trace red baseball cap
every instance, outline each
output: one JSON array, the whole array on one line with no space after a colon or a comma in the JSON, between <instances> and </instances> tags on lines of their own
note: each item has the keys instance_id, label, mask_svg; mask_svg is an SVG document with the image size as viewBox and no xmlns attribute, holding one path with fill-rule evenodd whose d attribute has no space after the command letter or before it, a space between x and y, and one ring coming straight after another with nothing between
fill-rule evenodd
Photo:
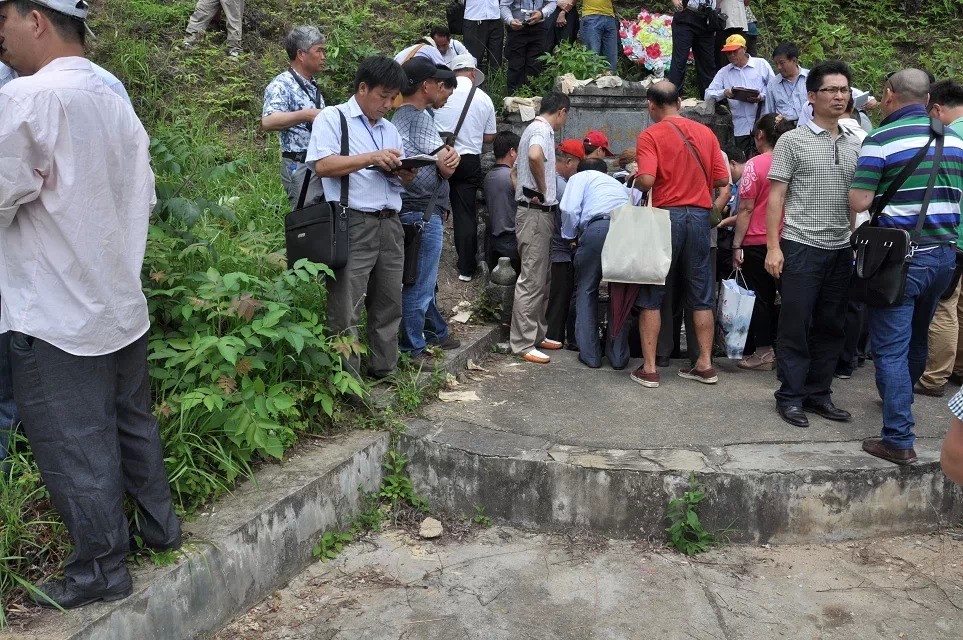
<instances>
[{"instance_id":1,"label":"red baseball cap","mask_svg":"<svg viewBox=\"0 0 963 640\"><path fill-rule=\"evenodd\" d=\"M557 146L556 150L576 157L582 161L585 157L585 150L582 142L574 139L565 139Z\"/></svg>"},{"instance_id":2,"label":"red baseball cap","mask_svg":"<svg viewBox=\"0 0 963 640\"><path fill-rule=\"evenodd\" d=\"M612 153L608 147L608 141L607 136L602 132L597 130L593 130L584 135L584 143L603 149L604 152L607 157L614 157L615 154Z\"/></svg>"}]
</instances>

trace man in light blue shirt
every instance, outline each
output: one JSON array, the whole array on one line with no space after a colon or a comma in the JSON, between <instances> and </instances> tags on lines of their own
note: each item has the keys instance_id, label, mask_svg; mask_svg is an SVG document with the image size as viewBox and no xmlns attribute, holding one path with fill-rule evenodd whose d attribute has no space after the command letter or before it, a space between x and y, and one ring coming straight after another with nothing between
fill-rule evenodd
<instances>
[{"instance_id":1,"label":"man in light blue shirt","mask_svg":"<svg viewBox=\"0 0 963 640\"><path fill-rule=\"evenodd\" d=\"M805 124L811 118L806 81L809 71L798 64L799 50L796 44L789 42L783 42L777 46L773 52L773 60L779 73L769 81L766 93L766 112L774 112L790 120L795 120L800 126Z\"/></svg>"},{"instance_id":2,"label":"man in light blue shirt","mask_svg":"<svg viewBox=\"0 0 963 640\"><path fill-rule=\"evenodd\" d=\"M416 171L401 169L403 142L394 124L384 119L400 89L409 83L400 65L389 58L374 56L363 59L355 76L354 95L345 103L324 108L314 121L305 161L321 176L325 196L332 202L340 201L342 176L347 176L350 250L347 264L327 284L327 322L332 331L356 338L363 304L367 311L368 374L381 379L396 370L397 361L404 254L404 234L398 215L403 187L413 179ZM356 351L346 358L347 367L353 375L360 376L360 361ZM347 121L348 155L341 156L341 114Z\"/></svg>"},{"instance_id":3,"label":"man in light blue shirt","mask_svg":"<svg viewBox=\"0 0 963 640\"><path fill-rule=\"evenodd\" d=\"M598 290L602 275L601 252L609 227L610 214L614 210L629 203L628 194L624 184L606 174L606 163L598 158L579 162L578 172L568 180L560 205L562 220L562 237L569 240L579 238L575 255L576 340L579 348L579 361L592 368L601 367L601 352L598 337ZM624 368L629 358L628 334L634 323L626 322L619 337L609 336L606 347L607 356L614 370Z\"/></svg>"},{"instance_id":4,"label":"man in light blue shirt","mask_svg":"<svg viewBox=\"0 0 963 640\"><path fill-rule=\"evenodd\" d=\"M767 86L774 75L771 67L764 59L750 57L746 50L746 39L739 34L728 37L722 50L731 62L719 70L706 92L706 96L719 100L726 97L732 116L736 144L750 157L756 154L752 134L754 126L759 117L768 112L766 105ZM745 100L737 99L733 89L748 89L757 91L759 95Z\"/></svg>"}]
</instances>

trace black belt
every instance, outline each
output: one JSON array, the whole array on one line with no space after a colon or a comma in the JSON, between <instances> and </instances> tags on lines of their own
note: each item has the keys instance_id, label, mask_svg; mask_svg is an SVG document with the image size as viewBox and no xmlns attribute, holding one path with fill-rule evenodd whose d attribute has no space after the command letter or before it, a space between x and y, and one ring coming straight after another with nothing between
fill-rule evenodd
<instances>
[{"instance_id":1,"label":"black belt","mask_svg":"<svg viewBox=\"0 0 963 640\"><path fill-rule=\"evenodd\" d=\"M517 201L517 205L528 208L540 210L546 212L554 212L558 210L558 205L544 205L532 203L522 200Z\"/></svg>"},{"instance_id":2,"label":"black belt","mask_svg":"<svg viewBox=\"0 0 963 640\"><path fill-rule=\"evenodd\" d=\"M387 208L374 211L362 211L355 209L350 209L349 207L349 211L371 216L376 217L380 219L385 219L390 218L398 214L398 212L392 209Z\"/></svg>"},{"instance_id":3,"label":"black belt","mask_svg":"<svg viewBox=\"0 0 963 640\"><path fill-rule=\"evenodd\" d=\"M299 152L282 152L281 155L282 158L287 159L294 160L301 163L305 162L306 155L306 151Z\"/></svg>"},{"instance_id":4,"label":"black belt","mask_svg":"<svg viewBox=\"0 0 963 640\"><path fill-rule=\"evenodd\" d=\"M598 221L606 220L610 220L610 214L604 214L592 218L585 224L583 228L588 226Z\"/></svg>"}]
</instances>

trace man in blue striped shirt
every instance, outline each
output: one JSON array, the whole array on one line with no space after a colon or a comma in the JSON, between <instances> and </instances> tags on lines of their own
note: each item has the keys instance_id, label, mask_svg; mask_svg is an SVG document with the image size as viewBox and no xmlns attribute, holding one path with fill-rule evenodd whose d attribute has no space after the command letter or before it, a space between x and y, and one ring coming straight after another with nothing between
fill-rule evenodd
<instances>
[{"instance_id":1,"label":"man in blue striped shirt","mask_svg":"<svg viewBox=\"0 0 963 640\"><path fill-rule=\"evenodd\" d=\"M879 393L883 403L883 424L881 436L864 440L863 449L872 455L899 464L908 464L916 461L914 423L911 409L914 384L925 371L928 329L941 295L951 282L955 263L954 245L960 220L960 202L963 195L963 138L946 127L943 154L920 236L914 244L902 302L890 307L870 307L869 328ZM931 122L927 112L930 82L926 73L917 69L906 69L890 76L886 81L881 102L884 121L864 141L850 192L850 204L854 222L857 213L868 209L877 195L884 193L920 149L929 144L930 148L926 158L901 186L884 209L877 223L881 227L915 231L932 169L935 143L930 144Z\"/></svg>"}]
</instances>

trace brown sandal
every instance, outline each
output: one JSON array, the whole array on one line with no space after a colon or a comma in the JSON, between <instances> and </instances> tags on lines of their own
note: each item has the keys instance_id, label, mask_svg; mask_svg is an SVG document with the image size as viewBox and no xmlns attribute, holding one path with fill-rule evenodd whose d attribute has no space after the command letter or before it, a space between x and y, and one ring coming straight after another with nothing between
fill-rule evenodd
<instances>
[{"instance_id":1,"label":"brown sandal","mask_svg":"<svg viewBox=\"0 0 963 640\"><path fill-rule=\"evenodd\" d=\"M775 369L775 363L776 359L774 351L770 350L761 357L755 353L742 359L737 365L739 368L748 370L771 371Z\"/></svg>"}]
</instances>

